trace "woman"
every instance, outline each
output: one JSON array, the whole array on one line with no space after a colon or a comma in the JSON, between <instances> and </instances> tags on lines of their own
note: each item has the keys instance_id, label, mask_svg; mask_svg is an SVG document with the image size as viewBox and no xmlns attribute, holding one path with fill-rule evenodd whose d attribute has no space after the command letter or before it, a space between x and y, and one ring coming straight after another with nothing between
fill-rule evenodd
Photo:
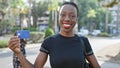
<instances>
[{"instance_id":1,"label":"woman","mask_svg":"<svg viewBox=\"0 0 120 68\"><path fill-rule=\"evenodd\" d=\"M77 21L78 17L78 8L75 3L71 2L65 2L61 7L59 13L59 18L60 32L57 34L53 36L46 38L43 42L40 49L40 52L35 61L34 65L32 64L26 59L25 58L21 53L19 49L19 41L18 37L13 37L9 42L9 48L17 55L20 60L21 64L22 64L23 68L43 68L46 61L48 57L49 54L50 58L50 63L52 68L84 68L85 66L85 56L91 64L92 64L93 68L100 68L100 67L95 57L88 40L89 39L85 38L83 39L88 43L86 43L88 47L86 50L86 52L84 55L84 49L82 45L82 42L80 42L80 37L76 35L73 33L73 29Z\"/></svg>"}]
</instances>

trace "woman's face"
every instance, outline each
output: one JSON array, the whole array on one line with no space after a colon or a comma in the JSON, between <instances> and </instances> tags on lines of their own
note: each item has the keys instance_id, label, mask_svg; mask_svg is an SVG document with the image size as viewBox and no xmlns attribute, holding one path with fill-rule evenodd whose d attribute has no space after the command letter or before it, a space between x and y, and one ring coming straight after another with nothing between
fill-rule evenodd
<instances>
[{"instance_id":1,"label":"woman's face","mask_svg":"<svg viewBox=\"0 0 120 68\"><path fill-rule=\"evenodd\" d=\"M59 17L59 23L61 31L68 32L72 32L75 25L77 21L77 10L74 6L67 4L68 5L63 5L60 10Z\"/></svg>"}]
</instances>

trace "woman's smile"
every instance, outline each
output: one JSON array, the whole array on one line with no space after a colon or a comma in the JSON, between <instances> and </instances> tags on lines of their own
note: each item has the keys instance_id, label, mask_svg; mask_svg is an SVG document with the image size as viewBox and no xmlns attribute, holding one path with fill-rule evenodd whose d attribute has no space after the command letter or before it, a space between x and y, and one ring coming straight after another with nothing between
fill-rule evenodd
<instances>
[{"instance_id":1,"label":"woman's smile","mask_svg":"<svg viewBox=\"0 0 120 68\"><path fill-rule=\"evenodd\" d=\"M72 25L68 22L63 22L63 27L67 29L71 28Z\"/></svg>"}]
</instances>

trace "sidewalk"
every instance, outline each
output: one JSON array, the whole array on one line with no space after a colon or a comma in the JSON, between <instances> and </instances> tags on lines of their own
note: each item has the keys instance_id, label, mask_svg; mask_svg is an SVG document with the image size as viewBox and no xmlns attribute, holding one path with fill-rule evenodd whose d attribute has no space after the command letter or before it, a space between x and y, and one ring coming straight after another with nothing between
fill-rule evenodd
<instances>
[{"instance_id":1,"label":"sidewalk","mask_svg":"<svg viewBox=\"0 0 120 68\"><path fill-rule=\"evenodd\" d=\"M106 47L101 50L97 52L96 51L96 56L99 61L100 64L102 68L120 68L120 45L118 42L117 44L111 45L108 47Z\"/></svg>"},{"instance_id":2,"label":"sidewalk","mask_svg":"<svg viewBox=\"0 0 120 68\"><path fill-rule=\"evenodd\" d=\"M104 61L99 61L98 59L99 65L100 63L101 68L120 68L120 64L113 63Z\"/></svg>"},{"instance_id":3,"label":"sidewalk","mask_svg":"<svg viewBox=\"0 0 120 68\"><path fill-rule=\"evenodd\" d=\"M119 57L118 60L115 56L120 52L119 49L120 51L120 45L115 44L117 45L116 46L112 45L108 48L108 47L105 48L97 52L96 53L96 58L97 58L99 63L101 67L102 68L120 68L120 63L117 63L120 62L120 61ZM112 61L114 60L110 61L110 57L109 57L106 56L107 55L108 55L111 54L111 56L115 57L117 60L119 62L114 62ZM49 60L48 58L46 65L45 63L45 67L43 68L50 68L50 65L48 60ZM39 47L39 45L37 44L31 44L33 45L29 45L26 47L32 48L34 46ZM101 58L104 57L102 56L106 57L106 58ZM31 58L33 57L32 55ZM111 53L111 51L112 51L112 52ZM30 58L30 57L29 56L29 58Z\"/></svg>"},{"instance_id":4,"label":"sidewalk","mask_svg":"<svg viewBox=\"0 0 120 68\"><path fill-rule=\"evenodd\" d=\"M97 52L96 51L96 55L95 53L97 60L98 58L99 65L100 63L101 68L120 68L120 62L119 64L120 60L120 56L119 58L120 54L120 45L118 44L119 45L115 44L117 45L112 45L109 47L107 47ZM28 44L26 47L26 49L38 48L39 50L40 44ZM30 59L30 61L34 62L35 61L34 57L35 58L37 57L35 55L31 55L26 57L29 59ZM6 51L10 51L10 49L6 48L1 48L0 51L0 53ZM48 58L46 65L45 63L45 67L43 68L50 68L49 60Z\"/></svg>"}]
</instances>

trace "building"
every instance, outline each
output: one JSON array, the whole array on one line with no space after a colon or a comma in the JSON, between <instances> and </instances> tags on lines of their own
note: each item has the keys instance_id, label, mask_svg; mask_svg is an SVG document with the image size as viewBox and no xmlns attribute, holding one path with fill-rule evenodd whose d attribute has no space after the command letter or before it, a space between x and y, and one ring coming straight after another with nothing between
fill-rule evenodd
<instances>
[{"instance_id":1,"label":"building","mask_svg":"<svg viewBox=\"0 0 120 68\"><path fill-rule=\"evenodd\" d=\"M117 5L116 5L108 9L112 14L113 18L112 22L110 23L112 24L111 27L115 27L115 31L114 29L115 34L120 34L120 4L119 4Z\"/></svg>"}]
</instances>

